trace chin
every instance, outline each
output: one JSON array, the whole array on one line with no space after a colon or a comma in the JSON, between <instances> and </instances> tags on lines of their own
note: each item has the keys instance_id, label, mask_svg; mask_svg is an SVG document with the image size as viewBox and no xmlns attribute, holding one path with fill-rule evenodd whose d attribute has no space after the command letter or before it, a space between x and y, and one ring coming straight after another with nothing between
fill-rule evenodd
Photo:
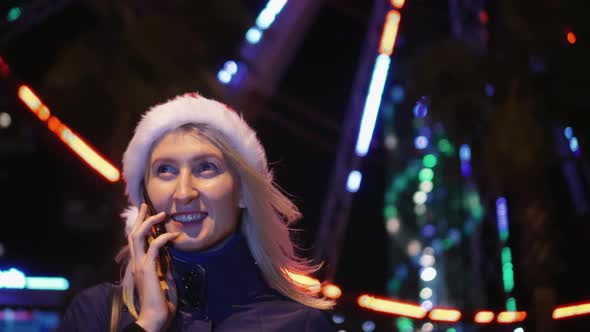
<instances>
[{"instance_id":1,"label":"chin","mask_svg":"<svg viewBox=\"0 0 590 332\"><path fill-rule=\"evenodd\" d=\"M182 233L172 242L175 248L184 251L198 251L205 250L211 246L207 238L201 239L193 238L184 233Z\"/></svg>"}]
</instances>

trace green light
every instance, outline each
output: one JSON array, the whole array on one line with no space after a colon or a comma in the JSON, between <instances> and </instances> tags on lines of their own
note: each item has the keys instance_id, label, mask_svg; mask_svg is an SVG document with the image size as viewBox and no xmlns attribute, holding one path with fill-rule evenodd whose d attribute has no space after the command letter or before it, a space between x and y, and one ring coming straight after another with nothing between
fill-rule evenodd
<instances>
[{"instance_id":1,"label":"green light","mask_svg":"<svg viewBox=\"0 0 590 332\"><path fill-rule=\"evenodd\" d=\"M509 236L509 232L506 228L506 230L502 230L499 235L500 239L502 242L506 242L508 240Z\"/></svg>"},{"instance_id":2,"label":"green light","mask_svg":"<svg viewBox=\"0 0 590 332\"><path fill-rule=\"evenodd\" d=\"M517 309L516 301L514 297L511 297L507 299L506 303L506 307L507 311L516 311Z\"/></svg>"},{"instance_id":3,"label":"green light","mask_svg":"<svg viewBox=\"0 0 590 332\"><path fill-rule=\"evenodd\" d=\"M386 193L385 198L385 203L388 204L394 204L397 199L397 196L395 192L391 191L390 191Z\"/></svg>"},{"instance_id":4,"label":"green light","mask_svg":"<svg viewBox=\"0 0 590 332\"><path fill-rule=\"evenodd\" d=\"M401 332L412 332L414 328L413 326L413 322L408 318L404 317L401 317L397 319L395 324L396 324L397 329Z\"/></svg>"},{"instance_id":5,"label":"green light","mask_svg":"<svg viewBox=\"0 0 590 332\"><path fill-rule=\"evenodd\" d=\"M456 329L452 327L450 328L449 328L445 331L448 332L456 332Z\"/></svg>"},{"instance_id":6,"label":"green light","mask_svg":"<svg viewBox=\"0 0 590 332\"><path fill-rule=\"evenodd\" d=\"M479 204L472 206L471 212L472 216L477 220L481 220L483 216L484 212L484 211L483 207Z\"/></svg>"},{"instance_id":7,"label":"green light","mask_svg":"<svg viewBox=\"0 0 590 332\"><path fill-rule=\"evenodd\" d=\"M437 163L437 157L432 154L428 154L423 157L423 163L424 167L431 168L435 167Z\"/></svg>"},{"instance_id":8,"label":"green light","mask_svg":"<svg viewBox=\"0 0 590 332\"><path fill-rule=\"evenodd\" d=\"M419 179L421 182L428 181L432 181L432 180L434 176L434 172L429 168L423 168L419 173L418 175Z\"/></svg>"},{"instance_id":9,"label":"green light","mask_svg":"<svg viewBox=\"0 0 590 332\"><path fill-rule=\"evenodd\" d=\"M505 292L511 292L514 288L514 280L513 267L511 263L506 263L508 264L503 264L502 268L503 272L503 283Z\"/></svg>"},{"instance_id":10,"label":"green light","mask_svg":"<svg viewBox=\"0 0 590 332\"><path fill-rule=\"evenodd\" d=\"M445 240L444 238L442 245L444 250L447 250L451 248L454 244L452 240L453 239L447 238Z\"/></svg>"},{"instance_id":11,"label":"green light","mask_svg":"<svg viewBox=\"0 0 590 332\"><path fill-rule=\"evenodd\" d=\"M454 150L450 142L446 139L440 139L438 143L438 149L443 153L448 156L452 155L454 151Z\"/></svg>"},{"instance_id":12,"label":"green light","mask_svg":"<svg viewBox=\"0 0 590 332\"><path fill-rule=\"evenodd\" d=\"M14 7L10 9L7 14L7 20L10 22L12 22L18 19L21 15L21 9L18 7Z\"/></svg>"},{"instance_id":13,"label":"green light","mask_svg":"<svg viewBox=\"0 0 590 332\"><path fill-rule=\"evenodd\" d=\"M502 250L501 255L503 265L504 264L510 263L512 262L511 249L508 247L504 247Z\"/></svg>"},{"instance_id":14,"label":"green light","mask_svg":"<svg viewBox=\"0 0 590 332\"><path fill-rule=\"evenodd\" d=\"M384 215L385 219L388 219L393 218L398 216L398 212L396 207L392 205L387 205L384 209Z\"/></svg>"},{"instance_id":15,"label":"green light","mask_svg":"<svg viewBox=\"0 0 590 332\"><path fill-rule=\"evenodd\" d=\"M390 293L393 294L397 293L399 290L401 286L401 283L399 279L395 278L391 278L387 284L387 288Z\"/></svg>"},{"instance_id":16,"label":"green light","mask_svg":"<svg viewBox=\"0 0 590 332\"><path fill-rule=\"evenodd\" d=\"M406 176L400 176L396 178L393 183L393 188L396 192L400 192L404 190L407 185L407 181L405 177Z\"/></svg>"}]
</instances>

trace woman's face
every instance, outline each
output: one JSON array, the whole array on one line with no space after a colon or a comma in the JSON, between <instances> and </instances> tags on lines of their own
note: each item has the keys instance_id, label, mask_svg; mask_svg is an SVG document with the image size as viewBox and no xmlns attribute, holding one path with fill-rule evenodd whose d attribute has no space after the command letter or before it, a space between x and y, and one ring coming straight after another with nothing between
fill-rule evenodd
<instances>
[{"instance_id":1,"label":"woman's face","mask_svg":"<svg viewBox=\"0 0 590 332\"><path fill-rule=\"evenodd\" d=\"M166 231L182 233L172 242L177 249L188 251L198 251L210 248L224 240L237 229L239 216L239 192L236 178L231 172L221 151L204 139L183 131L174 131L165 135L153 148L148 165L147 191L156 212L167 212Z\"/></svg>"}]
</instances>

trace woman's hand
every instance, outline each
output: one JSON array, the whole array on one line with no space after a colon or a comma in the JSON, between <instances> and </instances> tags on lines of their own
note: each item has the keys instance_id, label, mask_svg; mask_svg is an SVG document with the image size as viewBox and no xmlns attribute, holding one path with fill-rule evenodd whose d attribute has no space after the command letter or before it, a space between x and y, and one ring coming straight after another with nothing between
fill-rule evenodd
<instances>
[{"instance_id":1,"label":"woman's hand","mask_svg":"<svg viewBox=\"0 0 590 332\"><path fill-rule=\"evenodd\" d=\"M147 249L147 239L152 228L156 224L165 220L165 212L162 212L146 219L147 209L147 204L142 204L139 211L137 219L132 230L128 236L128 242L130 250L130 262L134 278L135 286L138 292L140 305L139 317L136 323L149 332L161 330L172 316L173 305L166 300L166 296L160 285L160 281L157 274L156 265L159 251L167 242L172 240L177 237L180 233L166 233L159 236L150 243Z\"/></svg>"}]
</instances>

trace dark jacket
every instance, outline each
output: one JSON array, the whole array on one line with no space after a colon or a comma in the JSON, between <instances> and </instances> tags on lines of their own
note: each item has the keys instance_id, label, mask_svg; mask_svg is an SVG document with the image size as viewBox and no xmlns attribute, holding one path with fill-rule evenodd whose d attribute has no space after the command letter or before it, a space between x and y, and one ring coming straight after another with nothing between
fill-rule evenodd
<instances>
[{"instance_id":1,"label":"dark jacket","mask_svg":"<svg viewBox=\"0 0 590 332\"><path fill-rule=\"evenodd\" d=\"M242 235L236 233L224 247L216 251L205 253L187 253L171 249L172 269L179 296L179 305L177 313L169 331L209 331L228 332L233 331L280 332L321 332L334 330L322 311L302 305L285 297L266 284L256 264ZM114 284L103 283L86 290L76 296L68 308L58 331L95 331L105 332L109 330L110 313ZM123 305L119 327L119 332L135 320Z\"/></svg>"}]
</instances>

